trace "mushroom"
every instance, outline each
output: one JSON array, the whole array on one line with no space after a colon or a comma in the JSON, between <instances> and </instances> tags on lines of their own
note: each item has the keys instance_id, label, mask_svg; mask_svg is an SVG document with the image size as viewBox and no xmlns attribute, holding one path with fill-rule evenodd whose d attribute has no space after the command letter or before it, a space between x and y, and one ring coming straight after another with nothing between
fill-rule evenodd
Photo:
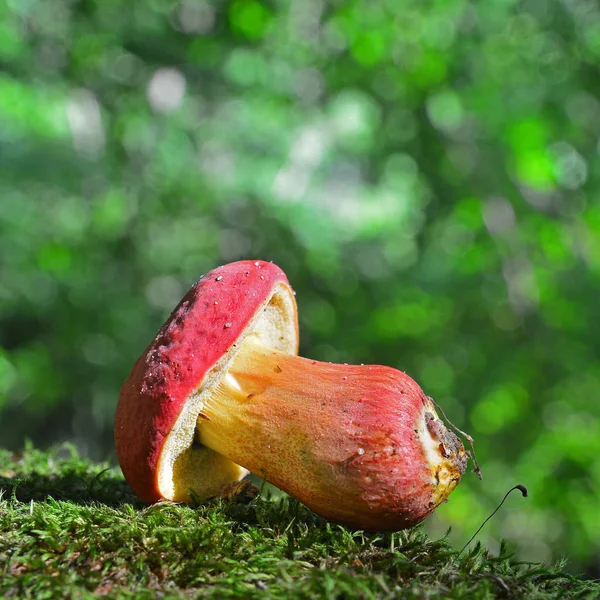
<instances>
[{"instance_id":1,"label":"mushroom","mask_svg":"<svg viewBox=\"0 0 600 600\"><path fill-rule=\"evenodd\" d=\"M285 275L275 264L258 261L241 261L219 267L202 277L187 293L134 366L122 388L116 414L115 433L116 451L125 477L139 498L149 503L161 500L189 501L192 495L202 498L218 495L221 489L252 472L300 500L313 511L331 521L366 530L397 530L420 522L448 497L461 478L469 456L458 437L447 430L430 401L415 381L403 372L384 366L330 364L297 357L298 335L296 300Z\"/></svg>"}]
</instances>

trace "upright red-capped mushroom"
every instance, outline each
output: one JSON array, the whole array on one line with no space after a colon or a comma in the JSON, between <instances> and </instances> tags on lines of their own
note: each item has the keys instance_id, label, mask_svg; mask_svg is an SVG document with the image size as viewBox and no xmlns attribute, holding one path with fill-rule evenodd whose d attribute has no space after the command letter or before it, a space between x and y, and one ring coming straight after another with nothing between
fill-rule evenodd
<instances>
[{"instance_id":1,"label":"upright red-capped mushroom","mask_svg":"<svg viewBox=\"0 0 600 600\"><path fill-rule=\"evenodd\" d=\"M223 486L243 478L249 469L299 499L317 513L330 520L363 529L399 529L420 522L451 493L465 470L468 456L458 438L444 427L428 397L407 374L385 366L350 366L319 362L297 357L298 334L295 298L284 274L276 265L259 261L242 261L219 267L206 275L189 291L134 366L121 391L115 423L116 449L124 475L138 496L148 503L163 499L187 501L192 493L204 498L218 494Z\"/></svg>"}]
</instances>

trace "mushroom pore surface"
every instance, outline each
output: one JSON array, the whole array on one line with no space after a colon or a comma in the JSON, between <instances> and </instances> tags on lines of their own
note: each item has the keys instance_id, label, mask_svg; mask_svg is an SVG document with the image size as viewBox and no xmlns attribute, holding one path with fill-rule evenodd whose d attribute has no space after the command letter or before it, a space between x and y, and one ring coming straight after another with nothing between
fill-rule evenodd
<instances>
[{"instance_id":1,"label":"mushroom pore surface","mask_svg":"<svg viewBox=\"0 0 600 600\"><path fill-rule=\"evenodd\" d=\"M157 476L160 493L165 498L178 501L189 501L191 492L202 498L217 495L224 485L241 479L248 473L246 469L223 455L195 442L196 423L199 415L218 387L236 356L245 338L249 335L264 347L287 353L296 353L298 345L296 306L291 288L286 283L280 282L275 285L270 296L255 313L254 317L226 354L206 375L194 393L192 393L172 429L166 437L158 468Z\"/></svg>"}]
</instances>

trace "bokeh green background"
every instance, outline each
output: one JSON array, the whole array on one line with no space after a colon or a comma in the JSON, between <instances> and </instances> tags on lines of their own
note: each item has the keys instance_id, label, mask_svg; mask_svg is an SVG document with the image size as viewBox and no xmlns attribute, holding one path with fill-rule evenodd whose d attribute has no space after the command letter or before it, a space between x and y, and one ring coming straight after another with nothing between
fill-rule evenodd
<instances>
[{"instance_id":1,"label":"bokeh green background","mask_svg":"<svg viewBox=\"0 0 600 600\"><path fill-rule=\"evenodd\" d=\"M502 537L509 539L524 560L571 558L571 568L596 576L600 570L600 199L599 137L600 129L600 8L590 0L382 1L305 0L301 1L3 0L0 4L0 445L16 450L28 438L41 447L69 439L94 458L112 457L112 422L119 388L133 363L185 290L207 270L240 257L273 260L287 272L299 300L303 354L320 360L385 363L409 372L445 409L452 421L475 436L484 480L470 474L426 526L437 535L452 527L451 539L460 546L515 482L529 486L530 499L513 498L479 537L494 549Z\"/></svg>"}]
</instances>

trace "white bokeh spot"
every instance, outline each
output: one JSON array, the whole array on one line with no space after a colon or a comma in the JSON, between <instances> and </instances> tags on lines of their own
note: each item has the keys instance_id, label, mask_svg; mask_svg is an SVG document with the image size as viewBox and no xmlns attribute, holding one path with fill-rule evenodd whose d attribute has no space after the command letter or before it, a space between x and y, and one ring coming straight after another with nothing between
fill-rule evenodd
<instances>
[{"instance_id":1,"label":"white bokeh spot","mask_svg":"<svg viewBox=\"0 0 600 600\"><path fill-rule=\"evenodd\" d=\"M161 68L154 73L148 85L146 93L149 103L154 111L160 113L168 113L179 107L183 100L186 88L186 80L183 74L179 70L172 68Z\"/></svg>"}]
</instances>

